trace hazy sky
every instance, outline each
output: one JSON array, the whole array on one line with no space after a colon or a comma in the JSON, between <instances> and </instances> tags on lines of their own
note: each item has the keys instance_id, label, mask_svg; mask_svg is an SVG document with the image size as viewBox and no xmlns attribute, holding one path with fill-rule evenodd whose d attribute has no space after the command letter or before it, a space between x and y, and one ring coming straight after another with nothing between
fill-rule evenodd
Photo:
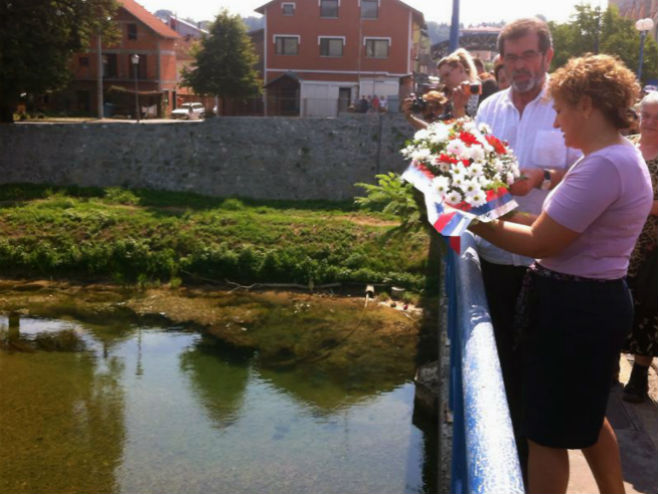
<instances>
[{"instance_id":1,"label":"hazy sky","mask_svg":"<svg viewBox=\"0 0 658 494\"><path fill-rule=\"evenodd\" d=\"M460 22L466 25L487 21L494 22L542 14L549 20L565 22L573 12L573 6L584 3L607 8L608 0L460 0ZM197 21L204 20L212 20L221 9L225 7L231 12L245 16L258 16L254 9L268 2L268 0L136 0L151 12L161 9L170 10L181 17L190 17ZM426 21L449 23L452 15L452 0L403 0L404 2L420 11L424 14ZM315 0L297 0L301 1L317 1Z\"/></svg>"}]
</instances>

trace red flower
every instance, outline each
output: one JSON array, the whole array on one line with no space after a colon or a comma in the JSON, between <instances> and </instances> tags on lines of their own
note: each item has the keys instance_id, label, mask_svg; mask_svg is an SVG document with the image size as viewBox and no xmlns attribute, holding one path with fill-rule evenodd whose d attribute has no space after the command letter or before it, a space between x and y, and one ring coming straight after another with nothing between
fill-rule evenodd
<instances>
[{"instance_id":1,"label":"red flower","mask_svg":"<svg viewBox=\"0 0 658 494\"><path fill-rule=\"evenodd\" d=\"M492 135L486 135L485 137L487 141L490 145L494 147L495 152L498 154L506 154L507 152L505 146L499 139Z\"/></svg>"},{"instance_id":2,"label":"red flower","mask_svg":"<svg viewBox=\"0 0 658 494\"><path fill-rule=\"evenodd\" d=\"M479 142L476 137L472 134L468 132L464 131L460 131L459 137L465 144L470 145L478 144Z\"/></svg>"},{"instance_id":3,"label":"red flower","mask_svg":"<svg viewBox=\"0 0 658 494\"><path fill-rule=\"evenodd\" d=\"M455 158L447 154L443 153L441 153L438 158L439 162L455 164L458 163L458 159Z\"/></svg>"}]
</instances>

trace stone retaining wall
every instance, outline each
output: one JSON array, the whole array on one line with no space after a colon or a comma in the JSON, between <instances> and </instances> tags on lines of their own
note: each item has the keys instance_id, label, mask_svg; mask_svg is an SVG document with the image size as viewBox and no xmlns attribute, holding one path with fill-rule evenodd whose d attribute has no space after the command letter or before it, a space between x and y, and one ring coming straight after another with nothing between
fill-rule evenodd
<instances>
[{"instance_id":1,"label":"stone retaining wall","mask_svg":"<svg viewBox=\"0 0 658 494\"><path fill-rule=\"evenodd\" d=\"M31 124L1 125L0 130L0 183L50 183L58 185L111 186L187 191L217 196L237 196L264 199L315 199L346 200L363 193L363 189L354 187L355 182L374 182L374 174L390 171L400 172L407 166L398 151L414 132L399 114L342 116L330 119L317 119L245 117L214 118L199 122L147 123Z\"/></svg>"}]
</instances>

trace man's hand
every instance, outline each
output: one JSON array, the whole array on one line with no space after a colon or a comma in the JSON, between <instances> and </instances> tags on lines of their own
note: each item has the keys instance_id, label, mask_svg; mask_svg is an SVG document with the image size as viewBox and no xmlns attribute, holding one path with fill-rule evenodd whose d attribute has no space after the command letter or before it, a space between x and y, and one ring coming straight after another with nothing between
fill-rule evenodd
<instances>
[{"instance_id":1,"label":"man's hand","mask_svg":"<svg viewBox=\"0 0 658 494\"><path fill-rule=\"evenodd\" d=\"M521 177L514 182L509 188L510 193L517 196L526 196L532 189L540 187L544 177L542 168L529 168L527 169L521 169Z\"/></svg>"},{"instance_id":2,"label":"man's hand","mask_svg":"<svg viewBox=\"0 0 658 494\"><path fill-rule=\"evenodd\" d=\"M407 116L411 115L411 109L413 102L414 101L416 97L414 93L411 93L408 97L403 100L401 107L402 112Z\"/></svg>"},{"instance_id":3,"label":"man's hand","mask_svg":"<svg viewBox=\"0 0 658 494\"><path fill-rule=\"evenodd\" d=\"M428 123L414 116L411 109L413 103L416 98L415 94L411 93L408 97L403 100L401 107L401 109L407 121L417 130L424 129L428 127Z\"/></svg>"}]
</instances>

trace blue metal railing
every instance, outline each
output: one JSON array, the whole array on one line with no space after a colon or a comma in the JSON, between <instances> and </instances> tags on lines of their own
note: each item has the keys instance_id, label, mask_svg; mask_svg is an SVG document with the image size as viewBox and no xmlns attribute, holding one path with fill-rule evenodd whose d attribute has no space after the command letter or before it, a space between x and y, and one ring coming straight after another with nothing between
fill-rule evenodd
<instances>
[{"instance_id":1,"label":"blue metal railing","mask_svg":"<svg viewBox=\"0 0 658 494\"><path fill-rule=\"evenodd\" d=\"M445 279L448 302L448 336L450 340L450 405L453 415L453 436L451 482L451 493L523 493L524 489L498 355L481 276L479 260L472 235L467 234L462 237L461 255L451 251L447 254Z\"/></svg>"}]
</instances>

